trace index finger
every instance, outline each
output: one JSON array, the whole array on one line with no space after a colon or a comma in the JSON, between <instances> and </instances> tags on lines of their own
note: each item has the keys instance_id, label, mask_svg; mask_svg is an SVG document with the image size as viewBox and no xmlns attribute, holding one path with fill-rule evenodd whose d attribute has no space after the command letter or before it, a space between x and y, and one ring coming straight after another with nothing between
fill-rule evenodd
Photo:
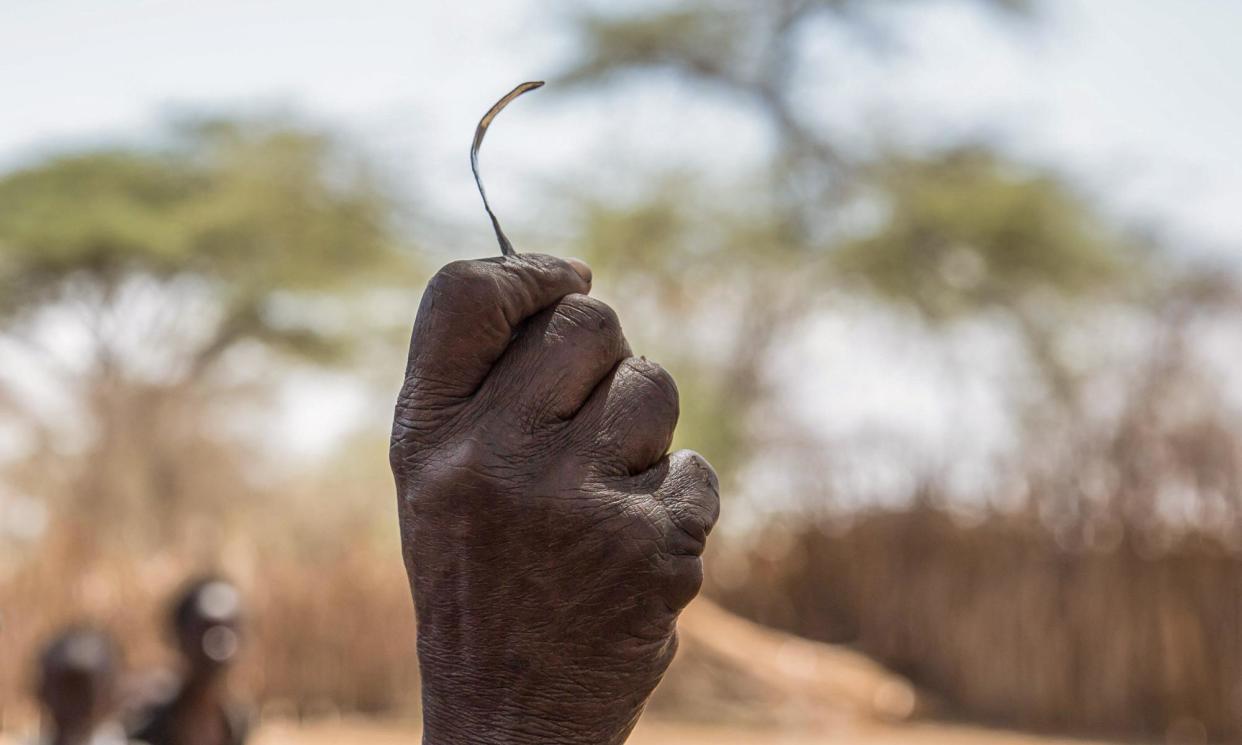
<instances>
[{"instance_id":1,"label":"index finger","mask_svg":"<svg viewBox=\"0 0 1242 745\"><path fill-rule=\"evenodd\" d=\"M521 254L479 260L457 261L446 265L430 280L422 298L412 334L403 398L417 390L445 398L466 398L473 395L508 346L517 327L527 318L573 293L589 293L592 273L584 262L539 254Z\"/></svg>"}]
</instances>

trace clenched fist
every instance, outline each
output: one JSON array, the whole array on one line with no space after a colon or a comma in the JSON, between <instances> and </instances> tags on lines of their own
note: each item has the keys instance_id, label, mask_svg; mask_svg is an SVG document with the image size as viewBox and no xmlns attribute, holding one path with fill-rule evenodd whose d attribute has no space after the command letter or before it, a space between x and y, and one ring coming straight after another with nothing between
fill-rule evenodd
<instances>
[{"instance_id":1,"label":"clenched fist","mask_svg":"<svg viewBox=\"0 0 1242 745\"><path fill-rule=\"evenodd\" d=\"M583 264L537 254L449 264L429 282L415 323L405 380L396 411L390 457L397 482L404 555L418 615L418 645L423 683L424 742L433 745L456 743L565 743L597 745L624 741L675 653L677 613L697 594L702 580L701 553L718 513L717 479L704 459L688 450L667 455L678 414L678 390L666 370L632 355L613 309L589 296L590 272Z\"/></svg>"}]
</instances>

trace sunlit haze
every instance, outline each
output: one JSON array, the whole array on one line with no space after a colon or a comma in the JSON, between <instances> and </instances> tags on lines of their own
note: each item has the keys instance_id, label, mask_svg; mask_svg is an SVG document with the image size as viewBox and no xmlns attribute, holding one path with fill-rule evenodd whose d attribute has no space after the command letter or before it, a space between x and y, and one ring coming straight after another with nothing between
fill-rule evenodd
<instances>
[{"instance_id":1,"label":"sunlit haze","mask_svg":"<svg viewBox=\"0 0 1242 745\"><path fill-rule=\"evenodd\" d=\"M531 2L471 3L190 2L55 0L37 3L7 2L0 28L0 86L8 96L0 123L0 164L20 164L52 151L92 142L137 139L171 112L284 109L353 135L397 184L409 187L419 212L448 224L474 226L447 245L442 234L414 238L448 258L485 254L494 249L467 169L466 150L474 123L489 103L518 81L548 77L574 48L563 5ZM1029 161L1063 169L1124 225L1158 231L1180 250L1234 260L1242 228L1242 138L1236 135L1242 115L1241 54L1235 36L1242 23L1242 5L1205 0L1158 3L1060 0L1044 8L1032 33L949 1L906 12L914 17L880 58L843 44L832 34L806 40L806 108L865 145L888 139L929 145L984 136ZM520 101L490 136L484 158L494 202L520 243L524 224L557 216L557 187L595 169L617 182L642 177L644 165L681 158L726 177L744 174L768 141L762 122L736 101L669 81L647 86L623 82L609 92L565 95L550 87ZM326 445L338 429L324 422L351 422L367 405L347 383L315 376L292 379L284 394L291 402L313 391L321 403L315 412L285 407L317 422L293 422L294 441L312 449ZM842 384L885 399L904 395L910 426L928 427L926 385L891 384L881 363L875 371L840 371ZM876 414L866 395L836 409L835 422Z\"/></svg>"}]
</instances>

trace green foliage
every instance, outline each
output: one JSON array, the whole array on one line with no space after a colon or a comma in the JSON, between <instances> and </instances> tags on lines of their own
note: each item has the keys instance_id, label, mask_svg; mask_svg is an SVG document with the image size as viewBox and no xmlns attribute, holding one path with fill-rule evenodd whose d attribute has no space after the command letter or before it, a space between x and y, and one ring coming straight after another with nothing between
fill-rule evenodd
<instances>
[{"instance_id":1,"label":"green foliage","mask_svg":"<svg viewBox=\"0 0 1242 745\"><path fill-rule=\"evenodd\" d=\"M657 11L637 14L613 10L582 13L575 20L582 55L560 78L561 82L590 83L610 75L647 67L669 68L716 83L742 88L760 83L772 89L775 78L789 71L784 68L790 50L786 42L802 24L825 16L852 25L856 31L875 31L868 16L879 10L919 4L919 0L788 0L765 2L692 0L673 4ZM1034 12L1034 0L969 0L978 6L1022 19Z\"/></svg>"},{"instance_id":2,"label":"green foliage","mask_svg":"<svg viewBox=\"0 0 1242 745\"><path fill-rule=\"evenodd\" d=\"M170 145L161 150L113 149L63 155L0 178L0 324L51 303L87 295L107 298L135 276L164 283L193 280L197 288L209 290L219 304L219 330L207 346L213 349L250 338L303 353L325 354L342 346L346 337L331 338L326 329L298 325L272 312L273 300L347 290L390 275L401 266L394 248L389 203L374 179L329 136L276 122L195 121L175 127Z\"/></svg>"},{"instance_id":3,"label":"green foliage","mask_svg":"<svg viewBox=\"0 0 1242 745\"><path fill-rule=\"evenodd\" d=\"M585 196L579 204L579 231L571 250L592 257L602 290L614 286L642 346L670 363L686 391L680 432L712 458L726 480L751 460L764 457L763 423L772 399L764 383L770 357L809 318L830 309L839 290L863 291L884 302L916 308L927 320L948 322L978 313L1002 312L1051 390L1072 388L1056 353L1059 314L1145 270L1140 256L1104 227L1092 207L1055 175L1030 170L983 146L968 146L942 153L878 155L851 148L799 98L807 74L827 81L826 71L801 69L807 35L826 22L865 43L883 39L904 16L886 11L918 6L917 0L795 0L764 3L685 0L640 13L610 8L578 17L579 53L560 78L563 83L597 87L627 77L674 75L688 82L687 94L725 91L772 129L771 160L742 184L712 184L689 174L653 179L650 191L624 205L606 197ZM1039 4L1025 0L972 0L981 11L1021 20L1035 16ZM664 318L685 319L669 327Z\"/></svg>"},{"instance_id":4,"label":"green foliage","mask_svg":"<svg viewBox=\"0 0 1242 745\"><path fill-rule=\"evenodd\" d=\"M687 68L703 72L720 69L722 61L742 54L743 29L741 14L729 13L718 7L697 6L673 8L658 14L636 16L584 15L578 21L578 32L582 49L590 51L561 77L562 82L587 82L616 71L644 65L683 65Z\"/></svg>"},{"instance_id":5,"label":"green foliage","mask_svg":"<svg viewBox=\"0 0 1242 745\"><path fill-rule=\"evenodd\" d=\"M1034 291L1050 291L1067 296L1087 294L1112 282L1123 273L1121 247L1079 197L1050 175L1029 173L986 150L971 147L928 158L895 158L877 167L876 181L885 215L877 231L840 249L835 261L844 276L861 281L892 301L912 303L930 318L943 319L997 307L1015 307Z\"/></svg>"},{"instance_id":6,"label":"green foliage","mask_svg":"<svg viewBox=\"0 0 1242 745\"><path fill-rule=\"evenodd\" d=\"M213 515L209 524L219 527L235 517L250 491L246 475L256 463L254 449L240 450L245 431L223 430L217 423L264 410L281 361L339 362L354 358L387 330L386 320L366 317L364 300L413 280L411 262L399 253L391 203L381 183L334 137L279 121L196 120L175 124L157 146L95 150L64 154L0 176L0 336L29 369L47 373L74 416L71 420L38 406L16 412L34 441L45 443L64 480L60 489L41 479L30 487L69 514L110 527L109 541L175 541L191 516ZM80 348L66 349L56 343L57 334L67 334ZM86 448L64 450L61 445L84 436Z\"/></svg>"}]
</instances>

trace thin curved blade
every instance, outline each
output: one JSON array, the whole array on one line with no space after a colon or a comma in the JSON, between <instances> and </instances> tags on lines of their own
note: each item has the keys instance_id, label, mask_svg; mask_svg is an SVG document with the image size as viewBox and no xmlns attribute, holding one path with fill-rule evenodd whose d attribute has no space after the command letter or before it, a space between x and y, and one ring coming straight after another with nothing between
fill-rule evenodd
<instances>
[{"instance_id":1,"label":"thin curved blade","mask_svg":"<svg viewBox=\"0 0 1242 745\"><path fill-rule=\"evenodd\" d=\"M482 118L476 128L470 154L472 171L486 211L491 221L501 248L502 255L511 256L516 254L511 243L503 231L488 201L484 186L479 173L478 153L488 128L497 115L510 103L523 94L543 86L545 81L533 81L520 84L493 105Z\"/></svg>"}]
</instances>

